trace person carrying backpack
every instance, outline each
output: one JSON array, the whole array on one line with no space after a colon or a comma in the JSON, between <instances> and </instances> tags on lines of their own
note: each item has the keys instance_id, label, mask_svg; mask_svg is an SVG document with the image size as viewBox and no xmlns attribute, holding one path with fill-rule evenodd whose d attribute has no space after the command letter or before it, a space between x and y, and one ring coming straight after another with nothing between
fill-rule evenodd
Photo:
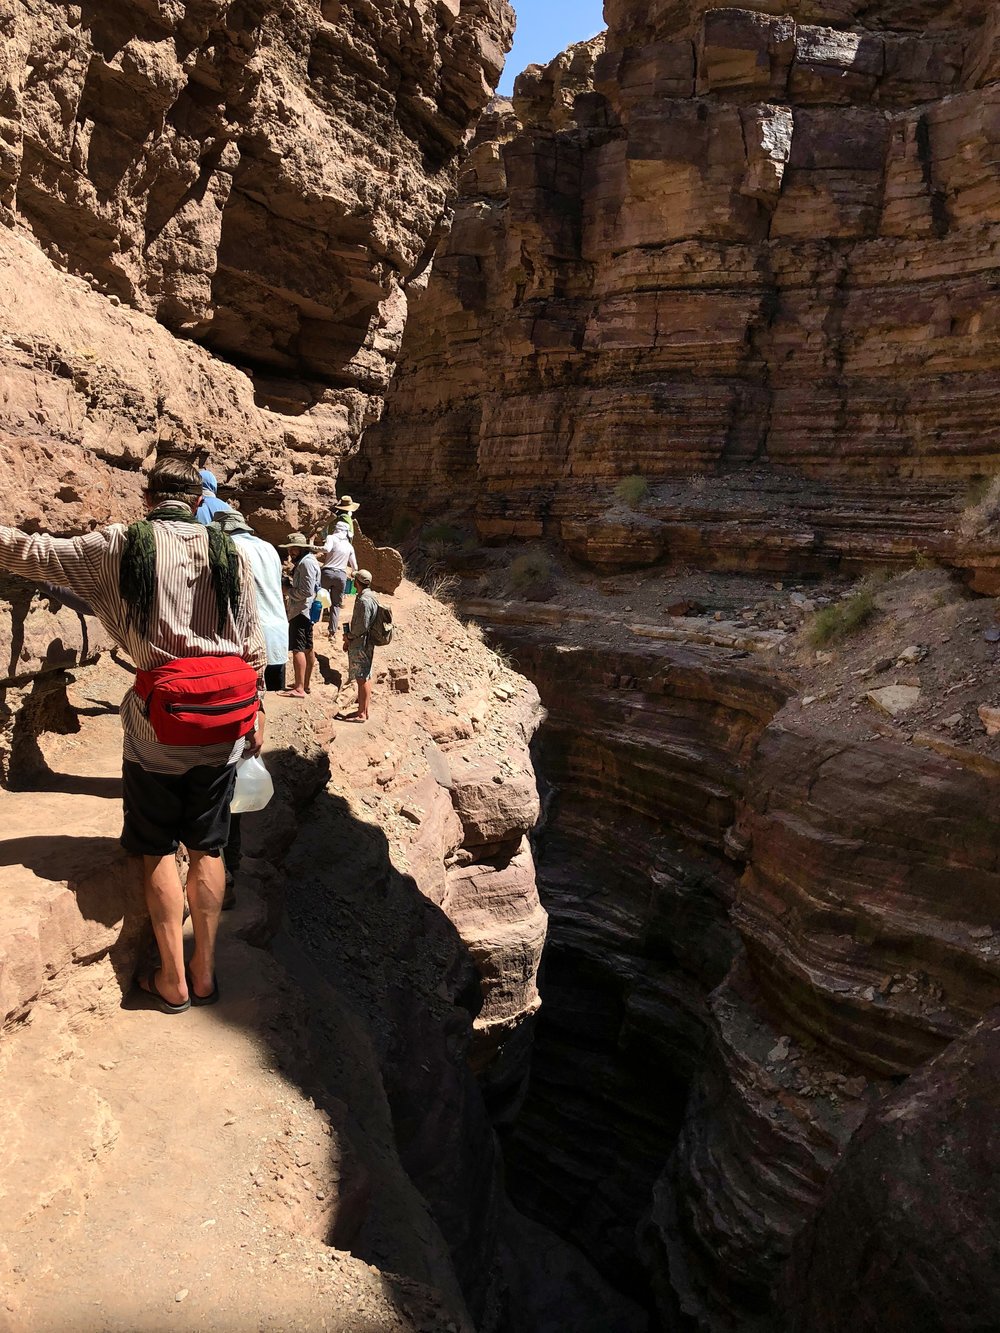
<instances>
[{"instance_id":1,"label":"person carrying backpack","mask_svg":"<svg viewBox=\"0 0 1000 1333\"><path fill-rule=\"evenodd\" d=\"M222 851L228 837L237 761L244 752L259 754L264 738L264 715L259 705L267 659L250 563L223 531L204 527L195 517L203 486L197 470L184 459L167 457L151 469L144 494L147 517L128 526L117 524L68 539L0 526L0 569L39 581L52 581L87 601L113 642L135 663L137 677L122 699L124 850L143 857L146 900L160 953L160 968L139 974L137 985L163 1013L176 1014L220 998L215 976L215 941L224 889ZM182 930L184 895L174 856L181 843L190 856L186 886L194 933L194 952L185 969Z\"/></svg>"},{"instance_id":2,"label":"person carrying backpack","mask_svg":"<svg viewBox=\"0 0 1000 1333\"><path fill-rule=\"evenodd\" d=\"M388 642L391 637L391 615L386 608L382 608L371 588L372 576L368 570L356 570L353 577L358 590L355 600L350 626L344 629L344 649L348 654L348 683L355 680L359 689L356 713L346 716L340 715L342 720L364 722L368 720L371 695L371 677L374 647ZM389 626L388 638L383 627L387 622Z\"/></svg>"}]
</instances>

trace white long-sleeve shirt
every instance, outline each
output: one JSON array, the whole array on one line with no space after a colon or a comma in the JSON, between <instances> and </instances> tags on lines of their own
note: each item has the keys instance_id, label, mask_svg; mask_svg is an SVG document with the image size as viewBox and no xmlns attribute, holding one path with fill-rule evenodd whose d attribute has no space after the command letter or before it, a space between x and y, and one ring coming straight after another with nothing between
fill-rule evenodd
<instances>
[{"instance_id":1,"label":"white long-sleeve shirt","mask_svg":"<svg viewBox=\"0 0 1000 1333\"><path fill-rule=\"evenodd\" d=\"M334 532L325 539L321 559L322 569L353 571L359 567L353 545L349 537L342 533Z\"/></svg>"}]
</instances>

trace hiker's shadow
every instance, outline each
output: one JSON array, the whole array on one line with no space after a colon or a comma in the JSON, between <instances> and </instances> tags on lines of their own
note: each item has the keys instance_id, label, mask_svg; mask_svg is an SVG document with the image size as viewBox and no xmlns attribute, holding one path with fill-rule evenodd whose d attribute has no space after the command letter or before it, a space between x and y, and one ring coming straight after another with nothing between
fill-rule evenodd
<instances>
[{"instance_id":1,"label":"hiker's shadow","mask_svg":"<svg viewBox=\"0 0 1000 1333\"><path fill-rule=\"evenodd\" d=\"M56 793L64 795L80 795L112 800L121 799L121 780L120 776L106 777L92 775L70 774L52 770L47 766L22 777L20 781L11 783L11 789L20 792Z\"/></svg>"},{"instance_id":2,"label":"hiker's shadow","mask_svg":"<svg viewBox=\"0 0 1000 1333\"><path fill-rule=\"evenodd\" d=\"M342 666L336 666L332 657L321 654L317 651L316 658L317 666L324 684L334 686L339 689L342 685L344 672Z\"/></svg>"},{"instance_id":3,"label":"hiker's shadow","mask_svg":"<svg viewBox=\"0 0 1000 1333\"><path fill-rule=\"evenodd\" d=\"M81 916L110 928L121 922L128 913L129 905L142 906L135 892L138 879L135 861L124 853L117 838L104 836L79 836L52 834L6 838L0 841L0 868L22 866L42 880L64 884L74 893Z\"/></svg>"}]
</instances>

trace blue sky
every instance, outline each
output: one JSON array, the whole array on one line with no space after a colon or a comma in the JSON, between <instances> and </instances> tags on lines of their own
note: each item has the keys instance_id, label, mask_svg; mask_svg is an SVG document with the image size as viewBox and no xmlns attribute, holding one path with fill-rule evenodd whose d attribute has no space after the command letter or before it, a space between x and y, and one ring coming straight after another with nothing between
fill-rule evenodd
<instances>
[{"instance_id":1,"label":"blue sky","mask_svg":"<svg viewBox=\"0 0 1000 1333\"><path fill-rule=\"evenodd\" d=\"M512 93L514 77L531 63L545 64L570 44L587 39L602 31L605 26L603 15L603 0L512 0L517 17L513 48L508 56L498 92L507 96Z\"/></svg>"}]
</instances>

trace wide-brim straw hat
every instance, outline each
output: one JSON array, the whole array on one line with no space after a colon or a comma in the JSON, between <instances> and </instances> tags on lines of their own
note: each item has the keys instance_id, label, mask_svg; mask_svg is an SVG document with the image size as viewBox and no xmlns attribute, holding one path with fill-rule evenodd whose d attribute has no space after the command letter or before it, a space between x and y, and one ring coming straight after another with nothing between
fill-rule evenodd
<instances>
[{"instance_id":1,"label":"wide-brim straw hat","mask_svg":"<svg viewBox=\"0 0 1000 1333\"><path fill-rule=\"evenodd\" d=\"M308 541L304 534L299 532L292 532L287 541L282 543L278 543L279 548L303 548L310 551L314 551L318 549L315 545Z\"/></svg>"},{"instance_id":2,"label":"wide-brim straw hat","mask_svg":"<svg viewBox=\"0 0 1000 1333\"><path fill-rule=\"evenodd\" d=\"M346 495L336 500L335 505L338 511L354 512L361 507L359 503L353 501L351 495Z\"/></svg>"}]
</instances>

